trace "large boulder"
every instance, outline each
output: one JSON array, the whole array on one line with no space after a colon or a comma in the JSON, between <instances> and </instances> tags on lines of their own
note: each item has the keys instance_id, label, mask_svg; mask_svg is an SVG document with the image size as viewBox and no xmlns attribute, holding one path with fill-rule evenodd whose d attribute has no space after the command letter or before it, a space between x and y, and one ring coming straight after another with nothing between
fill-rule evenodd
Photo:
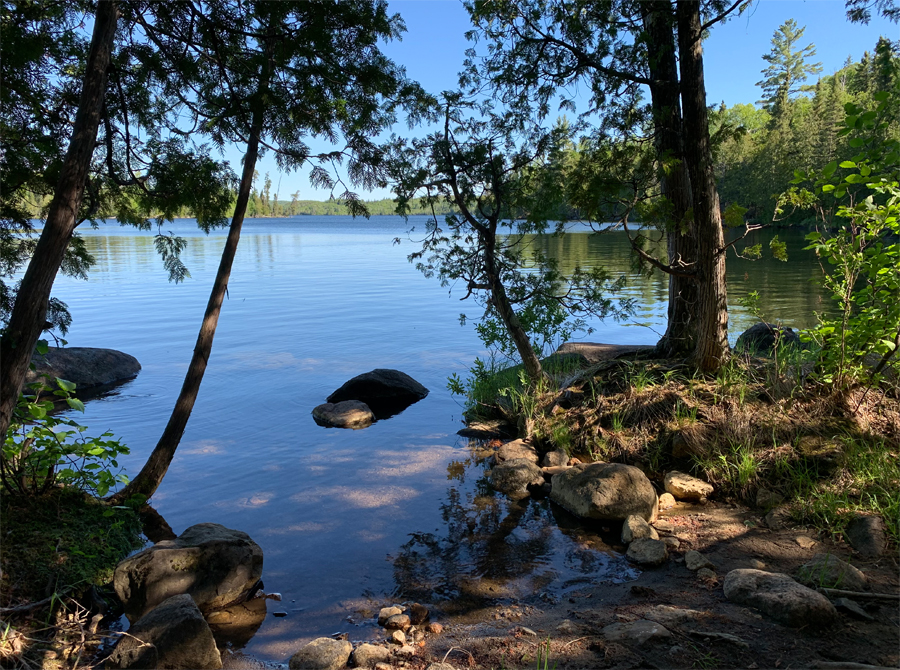
<instances>
[{"instance_id":1,"label":"large boulder","mask_svg":"<svg viewBox=\"0 0 900 670\"><path fill-rule=\"evenodd\" d=\"M292 656L289 661L289 670L337 670L346 666L352 651L352 644L348 641L322 637L315 640L304 647Z\"/></svg>"},{"instance_id":2,"label":"large boulder","mask_svg":"<svg viewBox=\"0 0 900 670\"><path fill-rule=\"evenodd\" d=\"M583 466L577 466L552 476L551 499L578 517L605 520L624 520L632 514L651 521L656 514L657 498L654 488L644 473L636 467L614 463L596 463Z\"/></svg>"},{"instance_id":3,"label":"large boulder","mask_svg":"<svg viewBox=\"0 0 900 670\"><path fill-rule=\"evenodd\" d=\"M752 569L736 569L727 574L724 583L724 595L732 602L757 608L777 621L791 627L826 627L832 625L837 619L837 613L831 602L823 595L798 583L789 576L781 573L773 573Z\"/></svg>"},{"instance_id":4,"label":"large boulder","mask_svg":"<svg viewBox=\"0 0 900 670\"><path fill-rule=\"evenodd\" d=\"M34 354L31 359L35 370L28 370L25 379L26 384L44 380L44 375L54 378L58 377L75 383L78 391L105 386L130 379L136 376L141 369L140 363L131 355L111 349L80 347L50 347L46 354Z\"/></svg>"},{"instance_id":5,"label":"large boulder","mask_svg":"<svg viewBox=\"0 0 900 670\"><path fill-rule=\"evenodd\" d=\"M175 540L163 541L122 561L115 569L113 583L116 592L130 621L138 619L160 603L174 595L189 594L201 610L205 612L239 602L247 597L258 583L262 573L263 561L263 550L245 533L213 523L202 523L189 528Z\"/></svg>"},{"instance_id":6,"label":"large boulder","mask_svg":"<svg viewBox=\"0 0 900 670\"><path fill-rule=\"evenodd\" d=\"M136 622L120 640L106 662L106 668L129 669L174 669L218 670L222 667L222 661L211 631L198 607L189 595L183 594L168 598Z\"/></svg>"},{"instance_id":7,"label":"large boulder","mask_svg":"<svg viewBox=\"0 0 900 670\"><path fill-rule=\"evenodd\" d=\"M788 346L800 348L801 342L798 334L788 327L762 322L755 324L741 334L738 338L735 345L735 351L761 355L770 355L774 352L777 344L783 348Z\"/></svg>"},{"instance_id":8,"label":"large boulder","mask_svg":"<svg viewBox=\"0 0 900 670\"><path fill-rule=\"evenodd\" d=\"M491 481L493 488L515 499L523 498L529 495L528 488L538 486L544 483L542 470L531 460L524 458L518 458L506 461L495 466L491 471Z\"/></svg>"},{"instance_id":9,"label":"large boulder","mask_svg":"<svg viewBox=\"0 0 900 670\"><path fill-rule=\"evenodd\" d=\"M317 424L328 427L359 429L367 427L375 421L375 415L365 403L355 400L348 400L335 403L323 403L312 410L313 417Z\"/></svg>"},{"instance_id":10,"label":"large boulder","mask_svg":"<svg viewBox=\"0 0 900 670\"><path fill-rule=\"evenodd\" d=\"M350 379L326 399L330 403L337 403L347 400L358 400L368 405L379 419L387 418L400 412L410 405L426 397L429 392L425 387L408 375L400 371L388 369L376 369Z\"/></svg>"}]
</instances>

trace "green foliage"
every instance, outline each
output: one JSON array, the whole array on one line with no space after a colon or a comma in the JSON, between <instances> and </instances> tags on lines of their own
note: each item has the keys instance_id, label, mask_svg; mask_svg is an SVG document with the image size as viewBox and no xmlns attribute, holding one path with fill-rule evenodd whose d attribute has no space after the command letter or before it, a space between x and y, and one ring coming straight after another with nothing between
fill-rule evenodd
<instances>
[{"instance_id":1,"label":"green foliage","mask_svg":"<svg viewBox=\"0 0 900 670\"><path fill-rule=\"evenodd\" d=\"M49 387L39 382L31 385L35 395L21 396L5 439L0 460L0 484L5 495L28 496L40 496L57 487L69 488L102 497L121 483L127 483L128 479L120 470L117 459L119 455L129 453L128 448L113 437L112 433L106 432L98 437L85 436L87 428L72 420L54 415L54 402L65 402L69 408L84 412L84 407L81 401L71 395L75 388L73 383L57 378L49 399L42 399L41 393L50 391Z\"/></svg>"},{"instance_id":2,"label":"green foliage","mask_svg":"<svg viewBox=\"0 0 900 670\"><path fill-rule=\"evenodd\" d=\"M849 137L858 151L852 160L829 163L814 182L816 214L832 229L808 234L809 246L831 269L823 274L825 286L830 290L838 308L835 316L821 315L819 324L809 335L821 348L818 373L823 381L838 388L869 378L875 382L893 358L900 343L900 243L900 141L886 134L892 115L887 94L877 94L878 108L866 111L851 103L846 104L847 115L841 134ZM881 356L870 376L866 359L873 354Z\"/></svg>"}]
</instances>

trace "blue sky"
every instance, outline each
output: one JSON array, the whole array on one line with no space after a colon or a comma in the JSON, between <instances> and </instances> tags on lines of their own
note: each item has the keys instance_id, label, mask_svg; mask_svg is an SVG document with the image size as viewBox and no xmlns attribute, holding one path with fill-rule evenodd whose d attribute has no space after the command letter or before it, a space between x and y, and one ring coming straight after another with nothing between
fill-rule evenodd
<instances>
[{"instance_id":1,"label":"blue sky","mask_svg":"<svg viewBox=\"0 0 900 670\"><path fill-rule=\"evenodd\" d=\"M761 57L771 49L771 38L776 29L790 17L806 29L800 46L812 43L818 48L815 60L822 62L823 74L831 74L842 66L848 56L857 61L866 50L871 52L880 34L896 41L900 36L900 27L876 16L869 25L851 24L846 20L843 0L757 0L745 14L713 29L704 44L704 59L708 100L709 104L723 102L727 105L756 102L761 91L755 85L765 64ZM404 18L408 29L402 41L384 45L384 52L397 62L405 66L410 77L417 80L428 90L435 93L455 87L466 49L472 45L463 36L471 26L460 0L390 0L390 9ZM312 189L306 171L281 175L280 199L289 199L289 194L299 190L301 199L327 199L328 192ZM275 186L280 182L272 154L260 161L258 169L261 176L269 172ZM239 171L240 152L236 149L225 154L235 170ZM385 192L359 193L366 199L390 196ZM397 133L416 134L399 125Z\"/></svg>"}]
</instances>

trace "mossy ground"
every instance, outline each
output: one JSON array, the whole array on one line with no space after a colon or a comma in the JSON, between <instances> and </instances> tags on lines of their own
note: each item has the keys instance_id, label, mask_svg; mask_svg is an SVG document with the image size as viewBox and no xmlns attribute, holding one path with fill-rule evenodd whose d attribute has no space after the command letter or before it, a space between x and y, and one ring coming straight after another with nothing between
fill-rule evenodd
<instances>
[{"instance_id":1,"label":"mossy ground","mask_svg":"<svg viewBox=\"0 0 900 670\"><path fill-rule=\"evenodd\" d=\"M900 538L900 397L896 388L856 388L838 394L809 380L802 365L736 355L715 377L697 375L676 361L631 358L605 361L574 376L567 372L567 388L557 389L552 385L530 394L515 390L511 407L506 391L492 407L523 427L543 450L561 448L586 460L615 461L637 465L659 483L666 471L674 469L690 472L716 485L718 498L754 505L760 488L781 495L795 519L838 535L855 512L881 513L895 542ZM481 398L482 409L493 404Z\"/></svg>"}]
</instances>

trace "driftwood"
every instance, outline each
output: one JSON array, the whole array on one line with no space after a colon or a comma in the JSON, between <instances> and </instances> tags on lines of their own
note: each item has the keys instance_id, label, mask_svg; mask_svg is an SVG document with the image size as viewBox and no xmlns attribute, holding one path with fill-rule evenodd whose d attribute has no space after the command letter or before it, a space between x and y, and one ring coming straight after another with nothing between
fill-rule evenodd
<instances>
[{"instance_id":1,"label":"driftwood","mask_svg":"<svg viewBox=\"0 0 900 670\"><path fill-rule=\"evenodd\" d=\"M821 587L816 590L828 597L845 597L859 599L877 600L900 601L900 594L873 593L852 591L840 589L828 588Z\"/></svg>"}]
</instances>

